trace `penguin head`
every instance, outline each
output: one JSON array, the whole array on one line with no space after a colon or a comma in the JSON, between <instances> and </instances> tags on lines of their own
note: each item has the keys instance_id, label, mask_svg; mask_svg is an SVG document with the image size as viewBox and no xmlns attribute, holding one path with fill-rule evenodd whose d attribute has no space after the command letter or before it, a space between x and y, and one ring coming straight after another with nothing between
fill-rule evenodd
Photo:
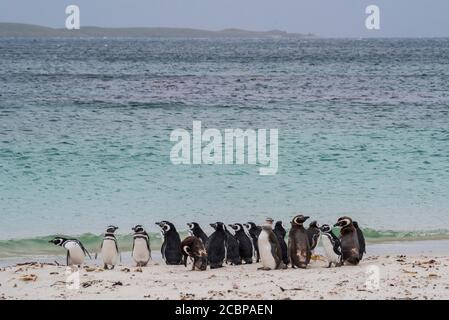
<instances>
[{"instance_id":1,"label":"penguin head","mask_svg":"<svg viewBox=\"0 0 449 320\"><path fill-rule=\"evenodd\" d=\"M210 224L211 227L215 230L224 230L224 224L221 222L218 222Z\"/></svg>"},{"instance_id":2,"label":"penguin head","mask_svg":"<svg viewBox=\"0 0 449 320\"><path fill-rule=\"evenodd\" d=\"M199 227L199 224L195 222L190 222L192 223L187 223L187 225L189 229L189 230L193 230Z\"/></svg>"},{"instance_id":3,"label":"penguin head","mask_svg":"<svg viewBox=\"0 0 449 320\"><path fill-rule=\"evenodd\" d=\"M273 225L274 221L275 220L270 217L267 217L265 220L265 224L272 225Z\"/></svg>"},{"instance_id":4,"label":"penguin head","mask_svg":"<svg viewBox=\"0 0 449 320\"><path fill-rule=\"evenodd\" d=\"M328 233L332 230L330 226L328 224L324 224L320 227L320 231L323 233Z\"/></svg>"},{"instance_id":5,"label":"penguin head","mask_svg":"<svg viewBox=\"0 0 449 320\"><path fill-rule=\"evenodd\" d=\"M353 225L352 219L349 217L345 216L338 218L336 225L335 223L334 227L339 227L344 228Z\"/></svg>"},{"instance_id":6,"label":"penguin head","mask_svg":"<svg viewBox=\"0 0 449 320\"><path fill-rule=\"evenodd\" d=\"M140 232L144 232L144 229L142 225L137 225L131 229L136 233Z\"/></svg>"},{"instance_id":7,"label":"penguin head","mask_svg":"<svg viewBox=\"0 0 449 320\"><path fill-rule=\"evenodd\" d=\"M164 234L168 233L171 230L176 230L173 224L168 221L160 221L162 222L157 222L156 225L157 225L161 228L161 232Z\"/></svg>"},{"instance_id":8,"label":"penguin head","mask_svg":"<svg viewBox=\"0 0 449 320\"><path fill-rule=\"evenodd\" d=\"M319 226L317 221L315 220L313 221L309 224L309 228L315 229L319 229Z\"/></svg>"},{"instance_id":9,"label":"penguin head","mask_svg":"<svg viewBox=\"0 0 449 320\"><path fill-rule=\"evenodd\" d=\"M293 225L291 226L299 226L303 225L304 222L308 219L309 219L309 216L305 216L300 214L300 215L295 216L292 220L291 224Z\"/></svg>"},{"instance_id":10,"label":"penguin head","mask_svg":"<svg viewBox=\"0 0 449 320\"><path fill-rule=\"evenodd\" d=\"M139 224L134 227L130 229L136 233L140 232L144 232L145 230L141 224Z\"/></svg>"},{"instance_id":11,"label":"penguin head","mask_svg":"<svg viewBox=\"0 0 449 320\"><path fill-rule=\"evenodd\" d=\"M55 239L49 241L49 243L53 243L55 245L62 246L63 244L67 239L59 237L58 237L54 238Z\"/></svg>"},{"instance_id":12,"label":"penguin head","mask_svg":"<svg viewBox=\"0 0 449 320\"><path fill-rule=\"evenodd\" d=\"M249 230L256 227L256 224L253 222L248 222L244 224L243 224L245 228L247 228Z\"/></svg>"},{"instance_id":13,"label":"penguin head","mask_svg":"<svg viewBox=\"0 0 449 320\"><path fill-rule=\"evenodd\" d=\"M235 224L229 224L229 225L235 232L239 232L239 231L243 230L243 228L242 224L238 223L233 223Z\"/></svg>"},{"instance_id":14,"label":"penguin head","mask_svg":"<svg viewBox=\"0 0 449 320\"><path fill-rule=\"evenodd\" d=\"M114 233L117 229L118 231L118 227L111 225L109 225L106 230L106 233Z\"/></svg>"},{"instance_id":15,"label":"penguin head","mask_svg":"<svg viewBox=\"0 0 449 320\"><path fill-rule=\"evenodd\" d=\"M283 228L282 221L278 221L275 223L275 227L278 228Z\"/></svg>"}]
</instances>

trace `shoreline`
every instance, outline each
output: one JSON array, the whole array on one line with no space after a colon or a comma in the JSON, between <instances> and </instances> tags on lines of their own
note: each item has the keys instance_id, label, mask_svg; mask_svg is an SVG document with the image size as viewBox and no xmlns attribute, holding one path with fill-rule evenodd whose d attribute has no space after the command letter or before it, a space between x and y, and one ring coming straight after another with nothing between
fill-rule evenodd
<instances>
[{"instance_id":1,"label":"shoreline","mask_svg":"<svg viewBox=\"0 0 449 320\"><path fill-rule=\"evenodd\" d=\"M449 239L442 239L438 240L432 239L426 240L400 240L380 242L367 242L367 254L384 255L400 255L404 254L408 255L412 254L415 255L426 254L445 255L449 256ZM32 262L45 263L54 263L56 262L61 265L65 265L65 254L63 249L60 249L61 254L37 254L0 257L0 268L11 267L20 264ZM133 263L130 256L131 252L127 250L121 252L122 259L122 263L131 266ZM159 263L163 263L160 252L160 247L152 247L152 258ZM86 265L101 265L100 256L98 259L86 260ZM321 249L320 243L317 249L319 253ZM94 251L90 254L95 255Z\"/></svg>"}]
</instances>

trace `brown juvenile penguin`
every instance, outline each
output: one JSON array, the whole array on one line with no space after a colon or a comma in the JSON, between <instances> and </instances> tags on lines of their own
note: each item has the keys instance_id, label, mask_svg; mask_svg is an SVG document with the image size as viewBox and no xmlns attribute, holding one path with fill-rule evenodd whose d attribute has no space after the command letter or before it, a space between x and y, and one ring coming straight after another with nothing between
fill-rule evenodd
<instances>
[{"instance_id":1,"label":"brown juvenile penguin","mask_svg":"<svg viewBox=\"0 0 449 320\"><path fill-rule=\"evenodd\" d=\"M288 248L289 258L291 262L293 268L297 267L300 268L306 268L309 263L311 258L311 254L310 243L309 243L307 230L303 226L304 222L310 217L301 215L297 215L292 219L291 226L288 239Z\"/></svg>"},{"instance_id":2,"label":"brown juvenile penguin","mask_svg":"<svg viewBox=\"0 0 449 320\"><path fill-rule=\"evenodd\" d=\"M183 256L183 263L187 268L187 257L190 257L193 261L192 271L196 269L202 271L206 270L207 266L207 253L203 243L201 239L194 236L189 236L183 240L181 244L181 248Z\"/></svg>"},{"instance_id":3,"label":"brown juvenile penguin","mask_svg":"<svg viewBox=\"0 0 449 320\"><path fill-rule=\"evenodd\" d=\"M340 227L340 237L342 257L342 262L344 263L346 262L352 265L357 265L360 260L360 248L357 231L353 224L353 220L349 217L345 216L344 217L340 217L334 227Z\"/></svg>"}]
</instances>

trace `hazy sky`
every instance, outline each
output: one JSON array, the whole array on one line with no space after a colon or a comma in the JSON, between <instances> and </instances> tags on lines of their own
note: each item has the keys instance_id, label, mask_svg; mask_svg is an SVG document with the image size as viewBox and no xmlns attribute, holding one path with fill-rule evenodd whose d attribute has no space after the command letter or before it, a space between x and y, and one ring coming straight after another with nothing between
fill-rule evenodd
<instances>
[{"instance_id":1,"label":"hazy sky","mask_svg":"<svg viewBox=\"0 0 449 320\"><path fill-rule=\"evenodd\" d=\"M81 26L91 25L109 27L155 26L174 27L185 27L217 30L231 27L255 30L281 29L290 32L311 32L322 36L341 37L376 36L396 36L419 37L432 36L449 37L449 0L443 0L73 0L69 1L63 0L0 0L0 22L18 22L57 27L65 27L65 7L70 4L79 5L81 14ZM364 22L366 18L365 7L371 4L380 6L380 30L366 30Z\"/></svg>"}]
</instances>

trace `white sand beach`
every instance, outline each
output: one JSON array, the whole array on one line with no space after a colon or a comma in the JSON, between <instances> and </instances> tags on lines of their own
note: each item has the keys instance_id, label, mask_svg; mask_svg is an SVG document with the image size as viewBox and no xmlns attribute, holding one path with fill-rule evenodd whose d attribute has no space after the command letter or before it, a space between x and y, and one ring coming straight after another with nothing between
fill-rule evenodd
<instances>
[{"instance_id":1,"label":"white sand beach","mask_svg":"<svg viewBox=\"0 0 449 320\"><path fill-rule=\"evenodd\" d=\"M104 270L94 263L81 269L79 273L79 289L68 287L66 267L54 264L32 263L0 268L0 299L179 299L183 300L190 299L423 299L449 299L449 256L425 248L436 246L431 243L438 243L447 248L447 241L430 241L423 244L383 244L369 247L372 253L366 256L359 266L348 266L327 269L323 261L315 260L307 270L293 269L270 271L258 271L259 264L235 266L226 266L220 269L202 271L190 271L190 266L167 266L157 258L148 266L144 268L133 267L128 264L119 266L114 270ZM411 254L401 254L397 252L402 246L404 252L415 251ZM384 254L376 254L381 250Z\"/></svg>"}]
</instances>

